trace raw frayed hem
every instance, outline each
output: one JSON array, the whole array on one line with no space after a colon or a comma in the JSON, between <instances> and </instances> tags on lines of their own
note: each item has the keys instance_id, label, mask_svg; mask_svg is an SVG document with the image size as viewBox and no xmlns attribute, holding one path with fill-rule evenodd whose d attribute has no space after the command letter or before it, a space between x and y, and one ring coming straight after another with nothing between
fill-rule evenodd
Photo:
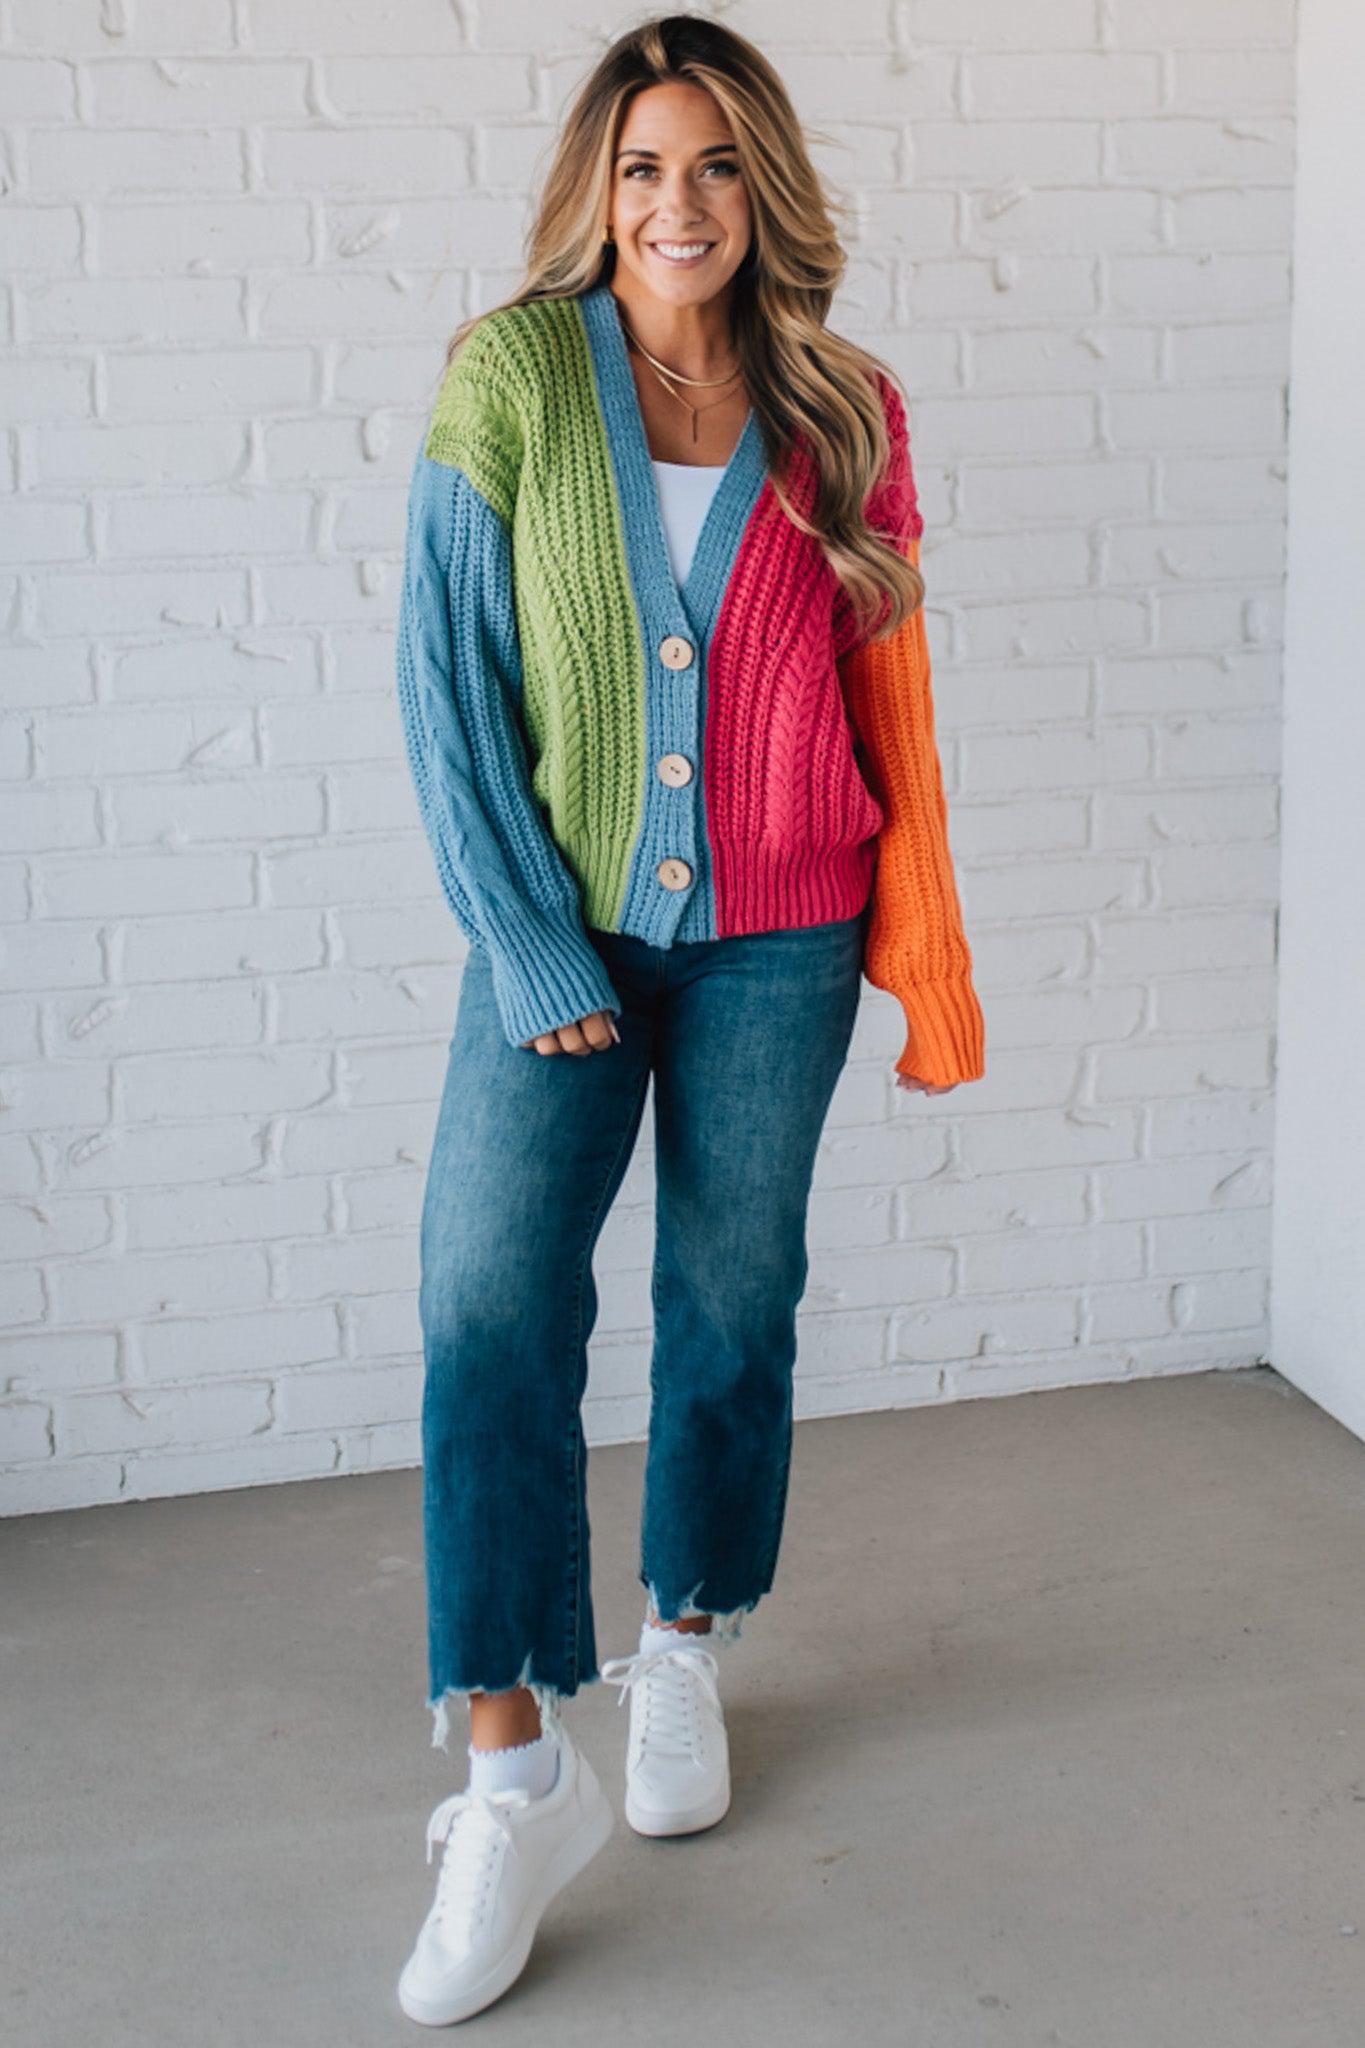
<instances>
[{"instance_id":1,"label":"raw frayed hem","mask_svg":"<svg viewBox=\"0 0 1365 2048\"><path fill-rule=\"evenodd\" d=\"M705 1581L700 1581L672 1614L665 1613L657 1586L651 1582L644 1581L651 1609L662 1625L693 1617L710 1617L712 1629L700 1632L721 1644L732 1644L740 1640L745 1619L757 1605L760 1595L734 1609L723 1612L699 1606L695 1598Z\"/></svg>"},{"instance_id":2,"label":"raw frayed hem","mask_svg":"<svg viewBox=\"0 0 1365 2048\"><path fill-rule=\"evenodd\" d=\"M439 1697L428 1698L427 1705L433 1716L431 1746L449 1753L450 1719L450 1701L454 1698L467 1698L473 1691L496 1692L525 1688L533 1697L540 1713L542 1731L547 1732L562 1726L562 1695L556 1687L530 1678L529 1671L533 1654L528 1652L520 1676L508 1687L448 1686Z\"/></svg>"}]
</instances>

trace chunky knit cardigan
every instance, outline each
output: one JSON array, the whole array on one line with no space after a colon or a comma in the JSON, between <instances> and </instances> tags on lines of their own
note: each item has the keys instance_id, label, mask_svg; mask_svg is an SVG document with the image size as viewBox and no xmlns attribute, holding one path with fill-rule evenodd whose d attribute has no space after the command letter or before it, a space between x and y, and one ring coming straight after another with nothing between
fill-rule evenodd
<instances>
[{"instance_id":1,"label":"chunky knit cardigan","mask_svg":"<svg viewBox=\"0 0 1365 2048\"><path fill-rule=\"evenodd\" d=\"M908 1031L896 1076L946 1087L984 1074L984 1029L950 856L923 609L880 640L856 632L849 598L815 543L785 515L772 489L757 415L752 411L710 505L685 582L673 577L649 449L615 297L604 283L577 295L497 309L474 328L445 375L412 476L398 642L398 693L409 765L445 899L471 945L487 949L504 1033L518 1047L598 1009L619 1012L622 1004L586 928L634 934L654 947L848 918L871 904L863 954L867 980L899 998ZM917 564L921 529L902 400L879 372L892 460L865 507L872 527ZM801 445L787 483L794 505L809 515L819 479Z\"/></svg>"}]
</instances>

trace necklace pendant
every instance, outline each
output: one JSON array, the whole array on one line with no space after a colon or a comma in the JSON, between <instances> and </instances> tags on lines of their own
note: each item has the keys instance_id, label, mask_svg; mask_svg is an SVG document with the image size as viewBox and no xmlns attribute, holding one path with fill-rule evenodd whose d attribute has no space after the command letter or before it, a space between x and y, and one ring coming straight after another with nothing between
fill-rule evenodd
<instances>
[{"instance_id":1,"label":"necklace pendant","mask_svg":"<svg viewBox=\"0 0 1365 2048\"><path fill-rule=\"evenodd\" d=\"M698 422L698 411L693 408L692 417L692 440L694 447L698 442L699 437Z\"/></svg>"}]
</instances>

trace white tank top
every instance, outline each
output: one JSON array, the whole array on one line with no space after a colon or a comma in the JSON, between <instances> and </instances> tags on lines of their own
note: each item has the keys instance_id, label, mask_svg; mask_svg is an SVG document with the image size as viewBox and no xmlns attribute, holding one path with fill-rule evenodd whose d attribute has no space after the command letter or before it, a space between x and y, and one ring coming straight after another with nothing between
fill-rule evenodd
<instances>
[{"instance_id":1,"label":"white tank top","mask_svg":"<svg viewBox=\"0 0 1365 2048\"><path fill-rule=\"evenodd\" d=\"M670 560L676 581L681 585L688 577L698 538L712 498L728 465L691 465L666 462L653 459Z\"/></svg>"}]
</instances>

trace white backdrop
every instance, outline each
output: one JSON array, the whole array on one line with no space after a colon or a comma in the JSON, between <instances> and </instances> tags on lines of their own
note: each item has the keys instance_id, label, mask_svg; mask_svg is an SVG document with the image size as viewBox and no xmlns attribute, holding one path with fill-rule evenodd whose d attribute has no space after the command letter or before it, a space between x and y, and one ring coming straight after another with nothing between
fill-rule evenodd
<instances>
[{"instance_id":1,"label":"white backdrop","mask_svg":"<svg viewBox=\"0 0 1365 2048\"><path fill-rule=\"evenodd\" d=\"M1361 912L1361 878L1365 870L1365 806L1360 793L1365 754L1365 694L1361 687L1365 608L1360 565L1365 553L1365 389L1358 369L1365 351L1365 280L1359 262L1342 261L1365 207L1365 18L1341 0L1304 0L1297 96L1299 127L1293 339L1292 474L1286 634L1281 980L1277 1060L1272 1332L1276 1365L1324 1408L1365 1438L1365 1086L1360 1049L1365 1037L1365 919Z\"/></svg>"},{"instance_id":2,"label":"white backdrop","mask_svg":"<svg viewBox=\"0 0 1365 2048\"><path fill-rule=\"evenodd\" d=\"M416 1221L464 950L437 888L402 758L391 655L406 476L452 325L504 293L559 111L601 46L636 14L519 0L481 10L475 46L443 0L7 0L0 63L0 244L11 344L1 376L5 614L1 1010L0 1503L8 1513L416 1462L420 1378ZM911 391L941 738L966 915L987 1019L989 1078L936 1102L894 1090L899 1010L869 986L817 1170L797 1396L803 1416L1254 1362L1266 1354L1294 61L1292 0L922 0L839 9L794 0L724 10L781 68L835 187L859 206L836 324L892 361ZM601 1243L588 1427L593 1442L641 1435L646 1423L652 1156L648 1128Z\"/></svg>"}]
</instances>

